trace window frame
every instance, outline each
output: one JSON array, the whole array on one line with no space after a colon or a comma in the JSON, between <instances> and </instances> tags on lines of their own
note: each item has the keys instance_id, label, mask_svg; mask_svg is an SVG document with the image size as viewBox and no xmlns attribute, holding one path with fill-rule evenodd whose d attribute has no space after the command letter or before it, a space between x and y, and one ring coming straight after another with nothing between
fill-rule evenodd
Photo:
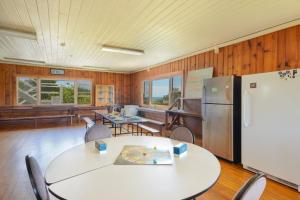
<instances>
[{"instance_id":1,"label":"window frame","mask_svg":"<svg viewBox=\"0 0 300 200\"><path fill-rule=\"evenodd\" d=\"M170 100L171 84L171 78L173 77L162 77L164 78L159 78L151 80L151 92L150 101L150 105L155 108L165 108L170 106ZM152 100L153 86L153 81L165 80L166 78L168 81L168 88L169 86L168 95L168 103L167 105L161 104L152 104Z\"/></svg>"},{"instance_id":2,"label":"window frame","mask_svg":"<svg viewBox=\"0 0 300 200\"><path fill-rule=\"evenodd\" d=\"M97 84L95 87L95 106L106 106L113 105L115 102L115 85L109 84ZM99 95L99 91L101 87L112 87L112 92L113 90L112 97L112 102L100 102L99 99L100 99ZM110 99L108 98L102 98L105 99ZM108 95L110 95L109 93L108 91Z\"/></svg>"},{"instance_id":3,"label":"window frame","mask_svg":"<svg viewBox=\"0 0 300 200\"><path fill-rule=\"evenodd\" d=\"M156 109L165 110L169 108L173 103L171 101L171 95L173 87L172 78L178 76L182 77L181 78L181 98L183 97L184 93L184 77L182 72L180 73L171 73L167 75L158 76L148 79L142 80L141 85L142 85L141 98L142 106ZM168 105L164 105L152 104L152 81L158 80L162 80L160 79L169 79L169 101ZM144 104L144 85L145 81L149 81L149 104Z\"/></svg>"},{"instance_id":4,"label":"window frame","mask_svg":"<svg viewBox=\"0 0 300 200\"><path fill-rule=\"evenodd\" d=\"M76 94L76 105L79 106L91 106L93 103L93 80L91 79L79 79L75 81L76 83L75 85L76 89L74 95ZM89 81L90 83L90 103L88 104L78 104L78 82L76 81Z\"/></svg>"},{"instance_id":5,"label":"window frame","mask_svg":"<svg viewBox=\"0 0 300 200\"><path fill-rule=\"evenodd\" d=\"M37 81L39 81L39 105L52 106L61 106L66 105L64 106L73 105L77 105L77 85L76 80L72 80L60 79L51 79L45 78L41 78ZM52 104L42 104L41 95L42 93L41 89L42 85L41 82L46 80L53 81L51 80L58 81L73 81L74 83L74 103L68 103Z\"/></svg>"},{"instance_id":6,"label":"window frame","mask_svg":"<svg viewBox=\"0 0 300 200\"><path fill-rule=\"evenodd\" d=\"M143 81L142 82L142 86L143 90L142 95L142 103L143 105L147 105L150 106L151 99L152 93L152 86L151 82L153 81L149 80L145 80ZM148 99L148 104L145 104L144 101L145 87L145 82L147 81L149 85L148 86L148 93L149 97L148 95L149 101Z\"/></svg>"},{"instance_id":7,"label":"window frame","mask_svg":"<svg viewBox=\"0 0 300 200\"><path fill-rule=\"evenodd\" d=\"M27 75L23 76L22 75L16 77L16 96L15 105L18 106L68 106L72 105L77 106L91 106L93 102L93 80L91 79L85 79L79 78L79 79L63 77L39 77ZM74 103L50 104L42 104L41 101L41 81L44 80L54 80L59 81L57 80L66 81L74 81ZM28 78L37 79L37 103L35 104L19 104L18 100L19 98L18 92L19 90L19 86L18 82L19 78ZM91 96L89 104L78 104L78 85L77 81L89 81L90 83L90 96Z\"/></svg>"},{"instance_id":8,"label":"window frame","mask_svg":"<svg viewBox=\"0 0 300 200\"><path fill-rule=\"evenodd\" d=\"M40 91L39 84L39 78L31 76L20 76L16 77L16 96L15 105L18 106L34 106L39 105L39 89ZM20 78L24 78L37 79L36 91L37 93L37 99L36 104L20 104L18 100L19 100L19 80Z\"/></svg>"}]
</instances>

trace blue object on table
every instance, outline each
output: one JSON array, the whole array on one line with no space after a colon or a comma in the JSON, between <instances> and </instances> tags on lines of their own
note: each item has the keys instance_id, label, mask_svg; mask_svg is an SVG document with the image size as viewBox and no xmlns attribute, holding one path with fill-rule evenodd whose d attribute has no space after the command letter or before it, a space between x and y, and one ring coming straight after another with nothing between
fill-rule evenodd
<instances>
[{"instance_id":1,"label":"blue object on table","mask_svg":"<svg viewBox=\"0 0 300 200\"><path fill-rule=\"evenodd\" d=\"M95 143L95 147L101 152L106 151L107 147L106 143L101 140L96 140Z\"/></svg>"},{"instance_id":2,"label":"blue object on table","mask_svg":"<svg viewBox=\"0 0 300 200\"><path fill-rule=\"evenodd\" d=\"M179 155L187 151L187 144L183 143L181 143L173 147L173 152L175 155Z\"/></svg>"}]
</instances>

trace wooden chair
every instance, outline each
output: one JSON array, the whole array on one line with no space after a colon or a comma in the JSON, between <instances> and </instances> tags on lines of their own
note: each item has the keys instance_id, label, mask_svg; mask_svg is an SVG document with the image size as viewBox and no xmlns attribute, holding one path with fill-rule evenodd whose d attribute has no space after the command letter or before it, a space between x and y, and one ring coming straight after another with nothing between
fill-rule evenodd
<instances>
[{"instance_id":1,"label":"wooden chair","mask_svg":"<svg viewBox=\"0 0 300 200\"><path fill-rule=\"evenodd\" d=\"M255 175L246 182L242 187L236 194L233 199L234 200L259 200L266 186L266 179L264 174L262 173L258 173Z\"/></svg>"},{"instance_id":2,"label":"wooden chair","mask_svg":"<svg viewBox=\"0 0 300 200\"><path fill-rule=\"evenodd\" d=\"M33 190L34 193L37 200L48 200L50 199L49 196L45 181L42 172L38 163L35 158L27 155L25 158L25 161L29 177Z\"/></svg>"},{"instance_id":3,"label":"wooden chair","mask_svg":"<svg viewBox=\"0 0 300 200\"><path fill-rule=\"evenodd\" d=\"M171 135L170 136L171 139L173 139L181 141L190 143L194 143L195 140L194 135L188 128L183 126L179 126L174 129L173 130Z\"/></svg>"},{"instance_id":4,"label":"wooden chair","mask_svg":"<svg viewBox=\"0 0 300 200\"><path fill-rule=\"evenodd\" d=\"M107 126L103 125L94 125L86 131L85 137L85 141L86 143L92 141L99 139L102 139L112 137L112 131Z\"/></svg>"}]
</instances>

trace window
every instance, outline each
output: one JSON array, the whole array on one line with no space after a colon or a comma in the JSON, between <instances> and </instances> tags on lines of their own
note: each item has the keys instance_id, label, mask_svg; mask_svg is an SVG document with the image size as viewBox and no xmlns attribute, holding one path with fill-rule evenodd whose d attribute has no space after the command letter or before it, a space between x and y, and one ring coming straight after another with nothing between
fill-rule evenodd
<instances>
[{"instance_id":1,"label":"window","mask_svg":"<svg viewBox=\"0 0 300 200\"><path fill-rule=\"evenodd\" d=\"M152 91L151 104L160 105L168 105L169 103L169 79L161 79L159 80L153 80L152 83Z\"/></svg>"},{"instance_id":2,"label":"window","mask_svg":"<svg viewBox=\"0 0 300 200\"><path fill-rule=\"evenodd\" d=\"M143 104L146 105L152 105L157 106L155 105L167 106L173 104L177 99L181 97L182 89L182 77L178 75L179 76L173 76L173 77L154 80L151 81L147 80L143 82Z\"/></svg>"},{"instance_id":3,"label":"window","mask_svg":"<svg viewBox=\"0 0 300 200\"><path fill-rule=\"evenodd\" d=\"M22 77L18 78L18 87L17 92L18 92L17 96L18 96L17 100L17 104L22 105L32 105L37 104L38 99L37 90L37 79L33 78Z\"/></svg>"},{"instance_id":4,"label":"window","mask_svg":"<svg viewBox=\"0 0 300 200\"><path fill-rule=\"evenodd\" d=\"M181 76L175 76L171 78L172 80L171 85L172 83L171 88L171 104L175 103L176 100L181 97L182 89L182 80Z\"/></svg>"},{"instance_id":5,"label":"window","mask_svg":"<svg viewBox=\"0 0 300 200\"><path fill-rule=\"evenodd\" d=\"M77 97L77 104L82 105L86 105L91 104L91 87L92 89L91 81L85 80L79 80L81 81L77 81L77 92L78 90Z\"/></svg>"},{"instance_id":6,"label":"window","mask_svg":"<svg viewBox=\"0 0 300 200\"><path fill-rule=\"evenodd\" d=\"M64 80L41 80L40 101L41 104L59 105L62 104L73 104L75 103L74 94L74 81Z\"/></svg>"},{"instance_id":7,"label":"window","mask_svg":"<svg viewBox=\"0 0 300 200\"><path fill-rule=\"evenodd\" d=\"M91 104L91 94L92 84L90 80L77 80L79 81L71 80L63 80L45 79L29 78L25 77L21 77L17 79L18 83L18 99L17 104L20 105L64 105L70 104L87 105Z\"/></svg>"},{"instance_id":8,"label":"window","mask_svg":"<svg viewBox=\"0 0 300 200\"><path fill-rule=\"evenodd\" d=\"M150 81L144 81L143 88L143 104L145 104L149 105L150 101Z\"/></svg>"},{"instance_id":9,"label":"window","mask_svg":"<svg viewBox=\"0 0 300 200\"><path fill-rule=\"evenodd\" d=\"M96 85L96 103L95 101L96 106L105 106L110 105L114 103L114 86L112 85Z\"/></svg>"}]
</instances>

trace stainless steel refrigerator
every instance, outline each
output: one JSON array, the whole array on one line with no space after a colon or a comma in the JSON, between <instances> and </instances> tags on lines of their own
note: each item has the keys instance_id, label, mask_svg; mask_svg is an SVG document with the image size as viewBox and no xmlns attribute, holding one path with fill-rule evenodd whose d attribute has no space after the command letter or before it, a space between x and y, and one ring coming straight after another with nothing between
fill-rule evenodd
<instances>
[{"instance_id":1,"label":"stainless steel refrigerator","mask_svg":"<svg viewBox=\"0 0 300 200\"><path fill-rule=\"evenodd\" d=\"M233 162L240 162L241 146L241 78L234 76L228 76L224 77L218 77L204 80L203 88L202 107L201 109L202 113L202 143L203 147L215 154L217 156Z\"/></svg>"}]
</instances>

